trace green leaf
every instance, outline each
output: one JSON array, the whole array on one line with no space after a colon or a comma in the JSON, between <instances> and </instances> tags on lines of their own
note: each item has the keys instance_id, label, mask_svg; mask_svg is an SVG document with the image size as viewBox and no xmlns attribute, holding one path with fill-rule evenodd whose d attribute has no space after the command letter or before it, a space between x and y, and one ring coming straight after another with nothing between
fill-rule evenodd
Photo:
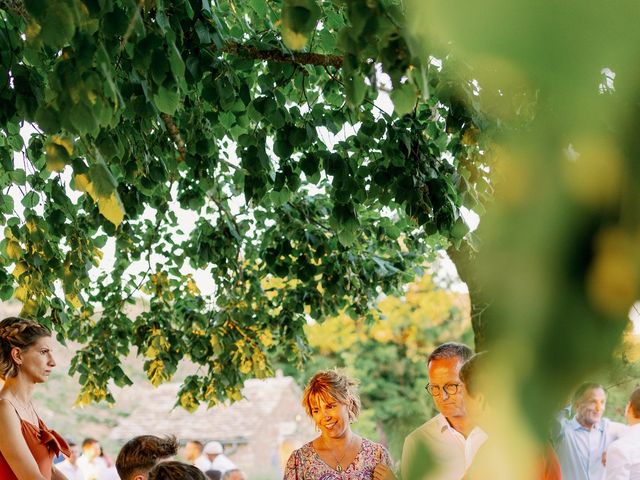
<instances>
[{"instance_id":1,"label":"green leaf","mask_svg":"<svg viewBox=\"0 0 640 480\"><path fill-rule=\"evenodd\" d=\"M394 104L394 109L397 115L402 116L412 112L415 107L418 97L417 92L413 84L408 82L403 84L399 87L394 89L390 96Z\"/></svg>"},{"instance_id":2,"label":"green leaf","mask_svg":"<svg viewBox=\"0 0 640 480\"><path fill-rule=\"evenodd\" d=\"M314 30L320 16L320 9L315 0L285 0L283 5L282 16L282 35L285 45L294 50L300 50L304 48L312 31Z\"/></svg>"},{"instance_id":3,"label":"green leaf","mask_svg":"<svg viewBox=\"0 0 640 480\"><path fill-rule=\"evenodd\" d=\"M68 6L64 3L57 1L55 5L49 5L44 16L41 19L41 29L38 36L45 44L56 49L60 48L67 44L73 37L75 30L74 16Z\"/></svg>"},{"instance_id":4,"label":"green leaf","mask_svg":"<svg viewBox=\"0 0 640 480\"><path fill-rule=\"evenodd\" d=\"M37 192L31 190L24 196L21 202L24 207L27 208L33 208L39 204L40 198Z\"/></svg>"},{"instance_id":5,"label":"green leaf","mask_svg":"<svg viewBox=\"0 0 640 480\"><path fill-rule=\"evenodd\" d=\"M92 166L89 170L89 178L93 186L93 189L97 197L109 197L115 190L117 186L117 183L108 168L104 163L100 162Z\"/></svg>"},{"instance_id":6,"label":"green leaf","mask_svg":"<svg viewBox=\"0 0 640 480\"><path fill-rule=\"evenodd\" d=\"M98 123L91 109L83 103L78 103L72 107L69 113L69 120L78 133L89 133L93 135L97 134L99 127Z\"/></svg>"},{"instance_id":7,"label":"green leaf","mask_svg":"<svg viewBox=\"0 0 640 480\"><path fill-rule=\"evenodd\" d=\"M158 90L158 93L153 96L154 102L157 108L162 112L171 115L173 115L178 108L180 99L177 90L170 89L160 86Z\"/></svg>"},{"instance_id":8,"label":"green leaf","mask_svg":"<svg viewBox=\"0 0 640 480\"><path fill-rule=\"evenodd\" d=\"M346 78L345 83L345 91L347 99L352 107L357 107L361 105L364 100L366 93L366 85L362 76L355 71L353 74Z\"/></svg>"},{"instance_id":9,"label":"green leaf","mask_svg":"<svg viewBox=\"0 0 640 480\"><path fill-rule=\"evenodd\" d=\"M8 174L11 179L15 184L20 185L25 185L26 181L26 174L24 170L22 169L17 169L12 171L8 172Z\"/></svg>"}]
</instances>

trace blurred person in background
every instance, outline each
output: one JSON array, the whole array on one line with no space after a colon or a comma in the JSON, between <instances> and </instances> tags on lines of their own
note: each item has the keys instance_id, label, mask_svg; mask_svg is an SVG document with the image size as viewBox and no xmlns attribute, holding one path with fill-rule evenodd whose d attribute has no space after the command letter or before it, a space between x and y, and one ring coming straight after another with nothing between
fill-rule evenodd
<instances>
[{"instance_id":1,"label":"blurred person in background","mask_svg":"<svg viewBox=\"0 0 640 480\"><path fill-rule=\"evenodd\" d=\"M216 441L210 441L205 445L202 456L197 459L195 465L204 472L208 470L219 470L223 475L227 470L236 469L237 467L223 452L223 447L221 443Z\"/></svg>"},{"instance_id":2,"label":"blurred person in background","mask_svg":"<svg viewBox=\"0 0 640 480\"><path fill-rule=\"evenodd\" d=\"M200 441L194 440L188 440L185 445L182 452L182 455L189 464L195 465L197 460L203 453L203 445Z\"/></svg>"},{"instance_id":3,"label":"blurred person in background","mask_svg":"<svg viewBox=\"0 0 640 480\"><path fill-rule=\"evenodd\" d=\"M53 464L53 458L61 451L66 455L70 454L68 445L55 431L49 430L39 417L32 402L33 391L36 385L47 380L56 363L53 357L51 331L36 322L18 317L9 317L0 321L0 377L4 382L0 392L0 480L64 480L63 476Z\"/></svg>"},{"instance_id":4,"label":"blurred person in background","mask_svg":"<svg viewBox=\"0 0 640 480\"><path fill-rule=\"evenodd\" d=\"M640 388L637 388L631 395L630 399L626 406L625 415L629 429L617 440L611 443L607 450L606 461L606 480L640 480Z\"/></svg>"},{"instance_id":5,"label":"blurred person in background","mask_svg":"<svg viewBox=\"0 0 640 480\"><path fill-rule=\"evenodd\" d=\"M576 413L573 418L560 418L559 432L555 441L556 450L561 465L563 477L568 480L605 480L605 474L606 450L611 443L624 433L626 426L617 422L611 421L603 416L606 406L607 396L603 385L595 383L584 383L576 391L573 398L573 406Z\"/></svg>"},{"instance_id":6,"label":"blurred person in background","mask_svg":"<svg viewBox=\"0 0 640 480\"><path fill-rule=\"evenodd\" d=\"M84 439L82 443L82 454L78 459L77 464L83 474L85 480L101 480L108 468L106 460L100 456L102 449L98 440L89 437Z\"/></svg>"},{"instance_id":7,"label":"blurred person in background","mask_svg":"<svg viewBox=\"0 0 640 480\"><path fill-rule=\"evenodd\" d=\"M238 469L234 469L226 471L222 477L222 480L247 480L246 476L242 470Z\"/></svg>"},{"instance_id":8,"label":"blurred person in background","mask_svg":"<svg viewBox=\"0 0 640 480\"><path fill-rule=\"evenodd\" d=\"M80 446L70 441L69 446L69 455L65 459L65 460L56 465L56 468L65 476L67 480L84 480L84 476L77 464L77 461L80 455Z\"/></svg>"},{"instance_id":9,"label":"blurred person in background","mask_svg":"<svg viewBox=\"0 0 640 480\"><path fill-rule=\"evenodd\" d=\"M439 413L434 417L412 432L406 437L402 453L401 472L403 480L421 480L426 479L449 480L461 480L471 464L476 453L487 437L485 432L481 429L468 417L465 407L465 392L459 373L462 366L472 355L472 350L464 344L449 342L439 346L428 356L427 365L429 382L426 389Z\"/></svg>"},{"instance_id":10,"label":"blurred person in background","mask_svg":"<svg viewBox=\"0 0 640 480\"><path fill-rule=\"evenodd\" d=\"M320 433L317 438L294 451L289 458L284 473L284 480L314 480L321 479L332 480L336 479L349 480L371 479L380 480L395 480L388 451L381 445L359 436L351 430L351 423L356 420L360 412L360 401L356 387L356 381L335 370L327 370L316 373L308 383L304 391L302 403L308 415L312 419Z\"/></svg>"},{"instance_id":11,"label":"blurred person in background","mask_svg":"<svg viewBox=\"0 0 640 480\"><path fill-rule=\"evenodd\" d=\"M121 449L116 459L116 467L121 480L147 480L150 471L157 465L162 462L170 460L176 455L178 449L178 445L175 437L160 437L152 435L141 435L129 440Z\"/></svg>"}]
</instances>

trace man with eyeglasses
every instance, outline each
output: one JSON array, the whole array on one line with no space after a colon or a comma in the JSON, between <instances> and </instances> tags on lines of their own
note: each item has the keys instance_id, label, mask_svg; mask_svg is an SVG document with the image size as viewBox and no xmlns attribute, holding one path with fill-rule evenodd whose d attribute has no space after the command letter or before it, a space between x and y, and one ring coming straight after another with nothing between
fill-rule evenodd
<instances>
[{"instance_id":1,"label":"man with eyeglasses","mask_svg":"<svg viewBox=\"0 0 640 480\"><path fill-rule=\"evenodd\" d=\"M403 480L459 480L463 478L477 451L487 438L485 433L473 423L466 413L464 405L464 388L459 375L461 367L472 355L471 348L459 343L450 342L441 345L432 352L427 361L429 383L426 387L427 391L433 399L438 414L406 437L402 453L401 474Z\"/></svg>"}]
</instances>

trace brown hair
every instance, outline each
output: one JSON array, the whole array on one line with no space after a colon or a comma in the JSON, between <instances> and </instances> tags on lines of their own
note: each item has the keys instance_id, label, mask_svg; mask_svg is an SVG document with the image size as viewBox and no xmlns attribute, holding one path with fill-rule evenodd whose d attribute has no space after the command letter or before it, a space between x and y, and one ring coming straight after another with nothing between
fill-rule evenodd
<instances>
[{"instance_id":1,"label":"brown hair","mask_svg":"<svg viewBox=\"0 0 640 480\"><path fill-rule=\"evenodd\" d=\"M157 464L148 474L148 480L207 480L207 477L201 470L194 466L177 461L168 461Z\"/></svg>"},{"instance_id":2,"label":"brown hair","mask_svg":"<svg viewBox=\"0 0 640 480\"><path fill-rule=\"evenodd\" d=\"M11 377L15 377L18 373L18 366L14 361L11 354L11 350L15 347L22 349L27 349L43 337L47 337L51 336L51 331L47 328L32 320L26 319L19 317L8 317L0 321L0 378L4 380Z\"/></svg>"},{"instance_id":3,"label":"brown hair","mask_svg":"<svg viewBox=\"0 0 640 480\"><path fill-rule=\"evenodd\" d=\"M347 406L349 410L350 419L354 420L359 416L361 407L360 400L357 390L358 381L350 378L336 370L324 370L315 374L308 383L303 394L302 404L309 416L312 417L311 397L320 397L326 399L330 397Z\"/></svg>"},{"instance_id":4,"label":"brown hair","mask_svg":"<svg viewBox=\"0 0 640 480\"><path fill-rule=\"evenodd\" d=\"M155 466L158 461L171 457L177 453L178 445L176 438L172 436L168 437L159 437L151 435L143 435L135 437L127 442L122 448L119 453L116 460L116 468L122 480L128 480L137 474L142 473L146 474Z\"/></svg>"},{"instance_id":5,"label":"brown hair","mask_svg":"<svg viewBox=\"0 0 640 480\"><path fill-rule=\"evenodd\" d=\"M483 393L484 384L483 380L486 373L487 365L487 352L481 352L474 355L464 363L460 370L460 379L465 386L466 391L472 398L476 398L477 395Z\"/></svg>"}]
</instances>

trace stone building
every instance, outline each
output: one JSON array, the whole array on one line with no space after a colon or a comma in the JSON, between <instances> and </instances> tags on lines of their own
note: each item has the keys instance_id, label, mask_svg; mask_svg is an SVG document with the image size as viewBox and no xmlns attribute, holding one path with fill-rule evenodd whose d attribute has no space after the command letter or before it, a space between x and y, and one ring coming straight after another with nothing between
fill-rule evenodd
<instances>
[{"instance_id":1,"label":"stone building","mask_svg":"<svg viewBox=\"0 0 640 480\"><path fill-rule=\"evenodd\" d=\"M232 404L218 406L208 409L203 405L192 414L181 408L174 408L179 388L177 383L164 384L156 388L136 389L137 407L111 431L110 438L121 443L137 435L148 434L162 435L169 434L175 435L183 445L187 440L198 440L204 443L211 440L217 440L223 444L226 455L249 475L250 480L282 479L283 466L292 450L315 437L313 426L300 403L302 392L291 377L277 376L266 380L247 380L243 390L244 399Z\"/></svg>"}]
</instances>

